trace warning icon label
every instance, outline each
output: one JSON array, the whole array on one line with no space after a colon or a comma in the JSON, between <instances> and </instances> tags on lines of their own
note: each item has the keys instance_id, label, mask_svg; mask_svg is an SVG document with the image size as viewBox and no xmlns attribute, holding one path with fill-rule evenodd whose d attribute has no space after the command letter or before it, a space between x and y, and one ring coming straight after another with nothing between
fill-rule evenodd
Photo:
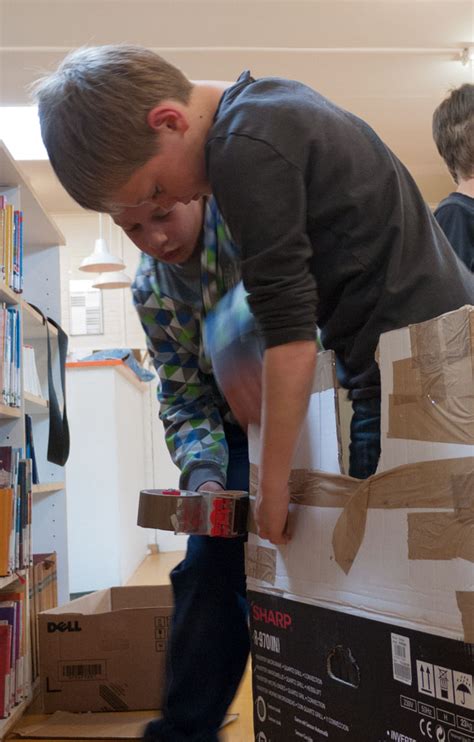
<instances>
[{"instance_id":1,"label":"warning icon label","mask_svg":"<svg viewBox=\"0 0 474 742\"><path fill-rule=\"evenodd\" d=\"M473 677L470 674L454 671L454 682L455 704L467 709L474 709Z\"/></svg>"},{"instance_id":2,"label":"warning icon label","mask_svg":"<svg viewBox=\"0 0 474 742\"><path fill-rule=\"evenodd\" d=\"M436 698L450 703L454 703L453 678L453 674L452 670L439 666L435 665L434 670L435 692Z\"/></svg>"},{"instance_id":3,"label":"warning icon label","mask_svg":"<svg viewBox=\"0 0 474 742\"><path fill-rule=\"evenodd\" d=\"M419 692L430 696L435 697L434 668L432 664L416 660L417 668L418 688Z\"/></svg>"}]
</instances>

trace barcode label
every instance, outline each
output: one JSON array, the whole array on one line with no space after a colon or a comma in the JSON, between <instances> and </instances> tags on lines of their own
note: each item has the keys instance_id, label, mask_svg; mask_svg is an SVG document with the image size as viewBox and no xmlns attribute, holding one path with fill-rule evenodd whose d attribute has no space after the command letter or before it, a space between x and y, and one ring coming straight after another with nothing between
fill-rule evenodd
<instances>
[{"instance_id":1,"label":"barcode label","mask_svg":"<svg viewBox=\"0 0 474 742\"><path fill-rule=\"evenodd\" d=\"M407 637L392 633L391 635L392 655L392 661L393 675L394 679L408 685L412 685L412 672L410 648L410 641Z\"/></svg>"},{"instance_id":2,"label":"barcode label","mask_svg":"<svg viewBox=\"0 0 474 742\"><path fill-rule=\"evenodd\" d=\"M91 680L106 679L106 665L105 661L91 661L93 662L60 663L60 681L66 681Z\"/></svg>"}]
</instances>

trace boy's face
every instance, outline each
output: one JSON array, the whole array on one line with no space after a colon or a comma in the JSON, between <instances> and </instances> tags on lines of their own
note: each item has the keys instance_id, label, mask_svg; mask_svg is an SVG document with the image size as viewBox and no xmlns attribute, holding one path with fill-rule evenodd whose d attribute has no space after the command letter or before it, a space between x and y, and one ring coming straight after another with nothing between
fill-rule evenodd
<instances>
[{"instance_id":1,"label":"boy's face","mask_svg":"<svg viewBox=\"0 0 474 742\"><path fill-rule=\"evenodd\" d=\"M144 165L136 170L129 180L114 195L114 201L117 205L117 209L140 206L150 202L165 210L170 210L177 203L187 204L211 193L210 187L206 177L204 153L201 147L197 146L179 131L164 127L160 133L160 142L159 153L155 155Z\"/></svg>"},{"instance_id":2,"label":"boy's face","mask_svg":"<svg viewBox=\"0 0 474 742\"><path fill-rule=\"evenodd\" d=\"M162 262L170 264L180 264L189 260L198 244L202 227L204 202L200 199L187 204L177 203L169 210L162 209L151 201L136 207L126 208L114 215L114 220L124 231L129 238L141 251Z\"/></svg>"}]
</instances>

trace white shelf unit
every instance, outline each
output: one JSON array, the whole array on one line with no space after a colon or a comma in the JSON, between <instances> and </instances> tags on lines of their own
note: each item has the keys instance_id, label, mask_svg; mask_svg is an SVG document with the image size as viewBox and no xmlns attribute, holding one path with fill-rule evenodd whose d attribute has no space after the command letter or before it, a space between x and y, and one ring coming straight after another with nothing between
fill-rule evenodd
<instances>
[{"instance_id":1,"label":"white shelf unit","mask_svg":"<svg viewBox=\"0 0 474 742\"><path fill-rule=\"evenodd\" d=\"M49 416L47 370L47 342L46 327L41 315L29 306L28 301L40 308L45 315L60 322L60 288L59 249L65 239L43 208L27 180L1 140L0 143L0 194L6 194L8 201L24 213L24 291L19 295L0 283L0 301L10 305L18 305L21 314L22 344L34 346L42 397L22 392L20 409L0 405L0 445L11 445L25 449L25 413L31 415L35 451L40 483L33 487L32 529L32 548L34 553L56 552L58 569L58 600L62 602L69 600L65 477L64 468L47 461L47 446L49 430ZM55 386L61 406L58 355L57 330L49 324L53 366L55 370ZM31 698L33 692L31 687L27 699L14 709L10 717L0 722L0 739L4 738ZM6 587L19 579L18 575L0 578L0 587ZM26 571L18 573L21 578L26 578Z\"/></svg>"}]
</instances>

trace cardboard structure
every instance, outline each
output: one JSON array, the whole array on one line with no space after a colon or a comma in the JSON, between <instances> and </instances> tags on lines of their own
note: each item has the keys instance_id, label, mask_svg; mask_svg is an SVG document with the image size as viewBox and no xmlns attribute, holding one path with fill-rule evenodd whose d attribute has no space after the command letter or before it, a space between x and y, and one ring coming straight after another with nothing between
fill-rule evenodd
<instances>
[{"instance_id":1,"label":"cardboard structure","mask_svg":"<svg viewBox=\"0 0 474 742\"><path fill-rule=\"evenodd\" d=\"M48 713L58 710L83 712L122 711L142 709L159 709L161 701L164 681L165 653L173 603L171 585L116 587L98 591L39 614L39 637L41 692L44 711Z\"/></svg>"},{"instance_id":2,"label":"cardboard structure","mask_svg":"<svg viewBox=\"0 0 474 742\"><path fill-rule=\"evenodd\" d=\"M251 618L255 734L258 742L286 742L290 740L349 742L467 742L474 738L474 307L466 307L433 320L382 335L378 353L382 379L382 457L376 474L363 482L340 474L337 400L333 356L327 352L318 355L318 371L305 428L292 465L290 516L292 541L280 548L258 538L251 523L247 551L247 568ZM254 489L258 472L259 448L258 429L252 429L250 449Z\"/></svg>"}]
</instances>

